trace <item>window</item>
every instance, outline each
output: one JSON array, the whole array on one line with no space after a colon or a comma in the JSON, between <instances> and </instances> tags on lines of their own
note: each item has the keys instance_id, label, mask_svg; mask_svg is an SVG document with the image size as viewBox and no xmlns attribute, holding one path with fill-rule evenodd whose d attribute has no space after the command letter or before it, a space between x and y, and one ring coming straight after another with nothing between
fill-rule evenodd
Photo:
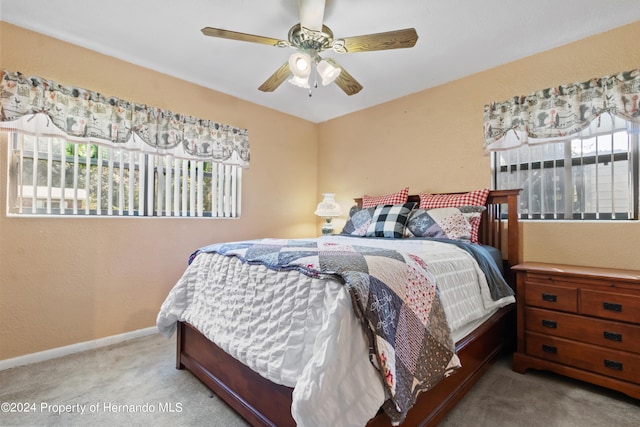
<instances>
[{"instance_id":1,"label":"window","mask_svg":"<svg viewBox=\"0 0 640 427\"><path fill-rule=\"evenodd\" d=\"M519 214L522 219L607 220L619 220L638 219L638 133L627 132L620 124L610 123L610 125L598 127L614 130L594 132L584 132L574 139L555 143L521 145L518 149L493 152L493 174L496 189L523 188L519 201ZM604 113L602 121L613 122L622 120Z\"/></svg>"},{"instance_id":2,"label":"window","mask_svg":"<svg viewBox=\"0 0 640 427\"><path fill-rule=\"evenodd\" d=\"M2 113L0 128L8 132L8 148L7 215L163 216L200 217L236 217L240 216L241 168L250 166L250 147L247 129L232 126L114 97L108 97L94 91L73 86L67 86L36 76L25 77L20 72L0 72L0 106Z\"/></svg>"},{"instance_id":3,"label":"window","mask_svg":"<svg viewBox=\"0 0 640 427\"><path fill-rule=\"evenodd\" d=\"M8 214L25 215L147 216L200 217L238 217L240 212L241 167L204 161L183 160L172 157L88 143L78 143L55 137L37 137L14 132L9 134L9 145Z\"/></svg>"}]
</instances>

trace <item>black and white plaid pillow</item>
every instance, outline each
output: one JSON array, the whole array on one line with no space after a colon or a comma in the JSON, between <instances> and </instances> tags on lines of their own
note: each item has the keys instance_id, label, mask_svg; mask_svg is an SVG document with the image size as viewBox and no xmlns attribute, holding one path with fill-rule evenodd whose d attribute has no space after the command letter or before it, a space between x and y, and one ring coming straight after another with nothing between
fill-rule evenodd
<instances>
[{"instance_id":1,"label":"black and white plaid pillow","mask_svg":"<svg viewBox=\"0 0 640 427\"><path fill-rule=\"evenodd\" d=\"M365 236L372 237L403 238L404 231L410 215L411 211L414 207L416 203L404 203L406 204L384 205L380 205L376 206L371 222Z\"/></svg>"}]
</instances>

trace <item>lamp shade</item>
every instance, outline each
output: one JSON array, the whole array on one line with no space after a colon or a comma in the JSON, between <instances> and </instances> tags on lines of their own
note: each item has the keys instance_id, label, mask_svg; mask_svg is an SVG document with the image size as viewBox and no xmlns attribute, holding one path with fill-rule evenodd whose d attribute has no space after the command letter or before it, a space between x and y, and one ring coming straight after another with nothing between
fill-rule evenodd
<instances>
[{"instance_id":1,"label":"lamp shade","mask_svg":"<svg viewBox=\"0 0 640 427\"><path fill-rule=\"evenodd\" d=\"M309 88L308 78L311 72L312 61L310 56L308 54L301 52L296 52L291 55L288 62L289 68L293 75L288 81L298 87Z\"/></svg>"},{"instance_id":2,"label":"lamp shade","mask_svg":"<svg viewBox=\"0 0 640 427\"><path fill-rule=\"evenodd\" d=\"M335 193L323 193L323 199L317 206L317 208L314 213L318 216L325 217L334 217L339 216L343 213L340 206L334 199Z\"/></svg>"},{"instance_id":3,"label":"lamp shade","mask_svg":"<svg viewBox=\"0 0 640 427\"><path fill-rule=\"evenodd\" d=\"M331 83L339 76L341 72L341 68L336 65L331 59L323 59L318 62L316 69L322 80L322 84L326 86Z\"/></svg>"}]
</instances>

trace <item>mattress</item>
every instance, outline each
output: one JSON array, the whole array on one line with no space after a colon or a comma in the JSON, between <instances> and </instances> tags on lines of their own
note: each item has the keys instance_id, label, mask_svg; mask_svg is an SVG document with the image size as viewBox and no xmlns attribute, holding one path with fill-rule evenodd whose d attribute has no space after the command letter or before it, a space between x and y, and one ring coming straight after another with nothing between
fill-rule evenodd
<instances>
[{"instance_id":1,"label":"mattress","mask_svg":"<svg viewBox=\"0 0 640 427\"><path fill-rule=\"evenodd\" d=\"M194 259L162 305L157 321L159 330L170 337L175 330L177 321L187 322L229 354L272 382L293 388L292 414L299 426L344 425L363 425L374 416L384 401L385 396L380 375L369 360L369 347L361 325L353 310L350 294L338 280L305 275L296 270L276 271L259 264L247 264L237 258L211 253L200 253ZM515 301L512 296L493 301L485 275L476 261L468 252L454 245L430 240L396 239L367 239L367 245L411 252L423 259L435 277L440 296L454 341L461 339L499 308ZM362 239L342 236L322 237L342 243L355 239L362 245Z\"/></svg>"}]
</instances>

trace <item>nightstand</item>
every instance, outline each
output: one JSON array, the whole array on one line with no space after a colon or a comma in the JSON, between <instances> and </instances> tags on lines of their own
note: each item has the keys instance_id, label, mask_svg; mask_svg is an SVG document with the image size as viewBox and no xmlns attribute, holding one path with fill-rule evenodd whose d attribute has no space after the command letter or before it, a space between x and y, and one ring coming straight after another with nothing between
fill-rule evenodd
<instances>
[{"instance_id":1,"label":"nightstand","mask_svg":"<svg viewBox=\"0 0 640 427\"><path fill-rule=\"evenodd\" d=\"M529 368L550 371L619 391L640 400L640 271L599 268L543 263L527 262L513 267L517 277L517 350L513 359L513 370L522 374Z\"/></svg>"}]
</instances>

